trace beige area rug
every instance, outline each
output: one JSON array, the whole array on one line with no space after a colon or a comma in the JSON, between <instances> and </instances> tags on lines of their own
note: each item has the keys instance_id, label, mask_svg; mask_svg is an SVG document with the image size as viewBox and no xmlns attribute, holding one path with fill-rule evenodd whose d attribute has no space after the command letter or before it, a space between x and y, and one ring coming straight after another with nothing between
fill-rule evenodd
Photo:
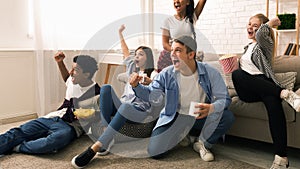
<instances>
[{"instance_id":1,"label":"beige area rug","mask_svg":"<svg viewBox=\"0 0 300 169\"><path fill-rule=\"evenodd\" d=\"M220 154L215 154L215 161L211 162L206 162L202 161L197 153L193 151L191 147L181 147L179 146L170 152L166 158L157 160L145 157L146 148L138 149L146 145L145 141L141 143L132 142L128 143L119 143L115 145L112 150L114 152L106 156L98 156L85 168L91 168L95 169L99 168L106 169L129 169L161 169L175 168L192 169L259 169L259 167L251 165L247 163L235 160ZM87 136L83 136L64 149L55 154L43 155L33 155L17 154L7 155L0 158L0 169L49 169L51 168L56 169L71 169L72 167L70 162L73 157L84 150L92 144L92 140ZM135 156L130 156L130 154L135 154ZM137 158L142 157L144 158Z\"/></svg>"}]
</instances>

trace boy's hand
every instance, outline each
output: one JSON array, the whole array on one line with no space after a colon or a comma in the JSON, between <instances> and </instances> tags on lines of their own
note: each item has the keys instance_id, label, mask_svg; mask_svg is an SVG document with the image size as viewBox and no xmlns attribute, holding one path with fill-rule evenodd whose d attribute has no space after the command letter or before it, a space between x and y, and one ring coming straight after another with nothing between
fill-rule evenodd
<instances>
[{"instance_id":1,"label":"boy's hand","mask_svg":"<svg viewBox=\"0 0 300 169\"><path fill-rule=\"evenodd\" d=\"M62 62L64 60L65 56L63 52L58 52L54 55L54 59L57 61L55 62Z\"/></svg>"}]
</instances>

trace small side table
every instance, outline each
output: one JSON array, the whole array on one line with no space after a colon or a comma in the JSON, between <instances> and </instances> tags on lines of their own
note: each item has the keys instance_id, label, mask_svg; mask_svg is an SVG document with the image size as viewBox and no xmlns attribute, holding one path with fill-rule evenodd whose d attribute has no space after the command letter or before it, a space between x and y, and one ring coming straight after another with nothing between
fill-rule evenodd
<instances>
[{"instance_id":1,"label":"small side table","mask_svg":"<svg viewBox=\"0 0 300 169\"><path fill-rule=\"evenodd\" d=\"M109 79L110 71L113 66L119 66L123 64L108 63L107 64L106 73L105 77L104 84L107 84Z\"/></svg>"},{"instance_id":2,"label":"small side table","mask_svg":"<svg viewBox=\"0 0 300 169\"><path fill-rule=\"evenodd\" d=\"M108 53L104 55L99 58L99 62L105 64L107 64L107 66L104 80L104 84L107 84L109 80L110 73L113 66L120 66L124 65L123 62L123 56L122 54L114 53Z\"/></svg>"}]
</instances>

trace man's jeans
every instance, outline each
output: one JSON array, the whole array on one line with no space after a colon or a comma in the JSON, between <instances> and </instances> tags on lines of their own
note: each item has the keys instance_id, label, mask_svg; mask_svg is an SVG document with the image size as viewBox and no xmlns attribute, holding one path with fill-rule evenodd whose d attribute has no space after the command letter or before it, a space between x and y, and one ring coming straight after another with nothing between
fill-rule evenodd
<instances>
[{"instance_id":1,"label":"man's jeans","mask_svg":"<svg viewBox=\"0 0 300 169\"><path fill-rule=\"evenodd\" d=\"M76 133L73 127L69 125L60 118L58 116L53 118L39 118L28 122L24 124L19 127L11 129L5 133L0 135L0 154L6 154L12 151L15 146L19 145L19 152L23 153L32 154L52 153L64 147L76 138Z\"/></svg>"},{"instance_id":2,"label":"man's jeans","mask_svg":"<svg viewBox=\"0 0 300 169\"><path fill-rule=\"evenodd\" d=\"M199 119L197 120L192 116L187 115L177 114L173 120L173 121L165 125L159 127L153 130L148 147L148 152L151 157L156 158L160 158L166 155L168 151L174 147L192 130L196 130L201 131L199 136L199 140L203 141L206 148L211 148L213 144L217 143L218 139L222 137L232 125L235 119L232 112L228 110L224 110L221 114L212 114L203 119Z\"/></svg>"}]
</instances>

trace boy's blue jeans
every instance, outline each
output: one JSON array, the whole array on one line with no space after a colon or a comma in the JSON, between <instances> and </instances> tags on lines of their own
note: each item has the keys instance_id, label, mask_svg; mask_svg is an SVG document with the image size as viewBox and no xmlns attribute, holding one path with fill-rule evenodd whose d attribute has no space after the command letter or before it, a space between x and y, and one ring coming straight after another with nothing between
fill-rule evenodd
<instances>
[{"instance_id":1,"label":"boy's blue jeans","mask_svg":"<svg viewBox=\"0 0 300 169\"><path fill-rule=\"evenodd\" d=\"M11 129L5 133L0 135L0 154L5 154L11 152L15 146L20 145L19 152L23 153L32 154L37 154L50 153L55 152L67 145L77 137L74 128L66 123L62 119L58 117L52 118L40 118L32 120L16 128Z\"/></svg>"}]
</instances>

